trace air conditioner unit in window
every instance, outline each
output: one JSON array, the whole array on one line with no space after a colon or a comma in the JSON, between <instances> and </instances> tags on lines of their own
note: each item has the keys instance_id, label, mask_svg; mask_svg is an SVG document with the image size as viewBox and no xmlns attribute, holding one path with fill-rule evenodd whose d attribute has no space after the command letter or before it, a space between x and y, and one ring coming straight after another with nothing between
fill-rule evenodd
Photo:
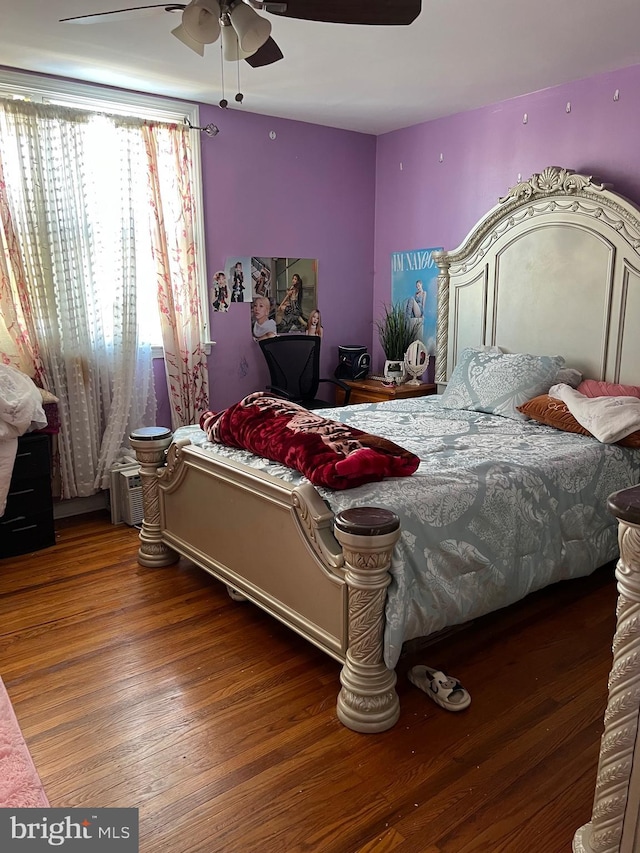
<instances>
[{"instance_id":1,"label":"air conditioner unit in window","mask_svg":"<svg viewBox=\"0 0 640 853\"><path fill-rule=\"evenodd\" d=\"M131 526L136 526L141 524L143 520L143 511L142 488L139 464L123 466L115 466L111 471L111 521L115 524L123 522Z\"/></svg>"}]
</instances>

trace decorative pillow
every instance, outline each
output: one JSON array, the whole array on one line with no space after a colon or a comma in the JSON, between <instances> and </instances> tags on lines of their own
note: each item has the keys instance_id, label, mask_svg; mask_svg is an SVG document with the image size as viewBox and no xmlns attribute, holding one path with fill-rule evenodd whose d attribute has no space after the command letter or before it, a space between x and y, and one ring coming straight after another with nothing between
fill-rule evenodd
<instances>
[{"instance_id":1,"label":"decorative pillow","mask_svg":"<svg viewBox=\"0 0 640 853\"><path fill-rule=\"evenodd\" d=\"M463 351L441 398L441 404L444 408L461 409L484 412L519 420L526 420L526 416L518 411L517 407L533 397L547 392L556 379L558 371L565 363L561 356L539 356L523 353L498 353L490 351L480 351L469 348Z\"/></svg>"},{"instance_id":2,"label":"decorative pillow","mask_svg":"<svg viewBox=\"0 0 640 853\"><path fill-rule=\"evenodd\" d=\"M583 375L578 369L567 367L563 367L558 372L555 379L554 384L557 383L566 384L577 389L580 384L583 380Z\"/></svg>"},{"instance_id":3,"label":"decorative pillow","mask_svg":"<svg viewBox=\"0 0 640 853\"><path fill-rule=\"evenodd\" d=\"M518 407L519 411L537 422L551 426L563 431L594 437L592 433L577 421L563 401L545 394L536 397L522 405ZM616 443L623 447L640 448L640 430L628 435Z\"/></svg>"},{"instance_id":4,"label":"decorative pillow","mask_svg":"<svg viewBox=\"0 0 640 853\"><path fill-rule=\"evenodd\" d=\"M577 387L578 392L588 397L611 396L631 396L640 398L640 386L627 385L587 379L580 383ZM558 382L562 381L558 378Z\"/></svg>"},{"instance_id":5,"label":"decorative pillow","mask_svg":"<svg viewBox=\"0 0 640 853\"><path fill-rule=\"evenodd\" d=\"M297 404L257 391L220 413L207 412L200 417L200 425L210 441L241 448L282 463L301 472L315 485L327 486L333 489L345 489L381 480L387 477L408 476L415 472L421 462L418 457L388 440L323 417Z\"/></svg>"}]
</instances>

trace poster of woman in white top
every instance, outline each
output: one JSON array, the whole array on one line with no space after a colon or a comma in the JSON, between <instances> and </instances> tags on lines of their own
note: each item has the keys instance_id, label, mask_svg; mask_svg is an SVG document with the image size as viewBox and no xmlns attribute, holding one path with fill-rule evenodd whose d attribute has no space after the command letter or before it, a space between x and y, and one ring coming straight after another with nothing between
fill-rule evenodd
<instances>
[{"instance_id":1,"label":"poster of woman in white top","mask_svg":"<svg viewBox=\"0 0 640 853\"><path fill-rule=\"evenodd\" d=\"M431 248L391 253L391 262L392 304L401 304L404 308L405 316L417 327L419 338L424 344L429 354L429 365L423 381L432 382L435 371L437 304L437 280L438 270L432 256L439 248Z\"/></svg>"},{"instance_id":2,"label":"poster of woman in white top","mask_svg":"<svg viewBox=\"0 0 640 853\"><path fill-rule=\"evenodd\" d=\"M391 253L392 304L403 304L406 317L415 323L419 330L419 337L431 355L435 355L436 345L437 294L437 279L438 269L432 257L433 252L438 251L438 247L434 248Z\"/></svg>"}]
</instances>

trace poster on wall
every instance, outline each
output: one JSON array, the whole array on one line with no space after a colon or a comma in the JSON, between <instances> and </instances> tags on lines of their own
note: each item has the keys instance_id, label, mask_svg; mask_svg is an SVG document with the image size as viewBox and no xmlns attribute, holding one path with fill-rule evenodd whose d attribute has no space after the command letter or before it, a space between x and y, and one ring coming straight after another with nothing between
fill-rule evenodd
<instances>
[{"instance_id":1,"label":"poster on wall","mask_svg":"<svg viewBox=\"0 0 640 853\"><path fill-rule=\"evenodd\" d=\"M230 294L227 276L224 270L218 270L213 276L210 292L210 298L212 307L215 312L228 312L230 304Z\"/></svg>"},{"instance_id":2,"label":"poster on wall","mask_svg":"<svg viewBox=\"0 0 640 853\"><path fill-rule=\"evenodd\" d=\"M438 269L433 260L433 253L442 250L438 247L391 253L392 290L392 305L400 303L404 306L405 314L417 327L420 339L425 345L430 355L434 357L436 350L437 286Z\"/></svg>"},{"instance_id":3,"label":"poster on wall","mask_svg":"<svg viewBox=\"0 0 640 853\"><path fill-rule=\"evenodd\" d=\"M317 300L317 276L318 262L314 259L288 258L265 258L253 257L250 259L252 290L252 334L255 340L289 333L321 335L323 331Z\"/></svg>"},{"instance_id":4,"label":"poster on wall","mask_svg":"<svg viewBox=\"0 0 640 853\"><path fill-rule=\"evenodd\" d=\"M251 257L250 262L250 278L252 285L251 299L257 296L265 296L272 299L271 286L271 278L272 274L271 269L273 258L265 258Z\"/></svg>"},{"instance_id":5,"label":"poster on wall","mask_svg":"<svg viewBox=\"0 0 640 853\"><path fill-rule=\"evenodd\" d=\"M251 275L251 258L247 257L237 257L233 256L225 260L225 271L230 290L230 303L247 302L252 300Z\"/></svg>"}]
</instances>

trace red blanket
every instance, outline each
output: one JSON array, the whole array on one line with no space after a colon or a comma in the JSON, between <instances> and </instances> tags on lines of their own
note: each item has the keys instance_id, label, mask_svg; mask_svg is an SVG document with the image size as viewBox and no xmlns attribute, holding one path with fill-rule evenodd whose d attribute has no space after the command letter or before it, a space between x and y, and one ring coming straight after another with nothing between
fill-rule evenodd
<instances>
[{"instance_id":1,"label":"red blanket","mask_svg":"<svg viewBox=\"0 0 640 853\"><path fill-rule=\"evenodd\" d=\"M207 412L200 418L200 425L210 441L248 450L256 454L279 462L304 474L313 484L338 489L350 488L389 477L408 476L415 472L420 462L418 457L390 441L320 416L294 403L257 391L220 413Z\"/></svg>"}]
</instances>

